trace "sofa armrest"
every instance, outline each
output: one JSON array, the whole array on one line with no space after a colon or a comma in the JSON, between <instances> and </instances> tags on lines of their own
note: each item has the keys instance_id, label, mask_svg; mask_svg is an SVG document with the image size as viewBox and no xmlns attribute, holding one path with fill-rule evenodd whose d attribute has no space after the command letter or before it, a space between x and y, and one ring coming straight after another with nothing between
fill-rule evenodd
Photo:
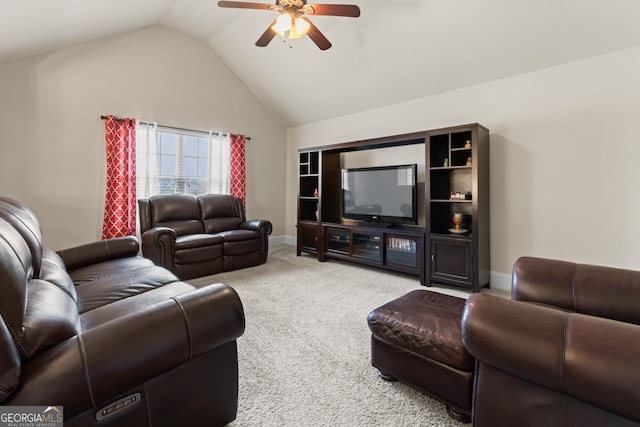
<instances>
[{"instance_id":1,"label":"sofa armrest","mask_svg":"<svg viewBox=\"0 0 640 427\"><path fill-rule=\"evenodd\" d=\"M640 364L640 326L608 319L560 310L550 307L480 294L474 294L467 300L462 321L462 335L464 345L480 364L485 363L523 380L576 398L633 420L640 422L640 373L637 368Z\"/></svg>"},{"instance_id":2,"label":"sofa armrest","mask_svg":"<svg viewBox=\"0 0 640 427\"><path fill-rule=\"evenodd\" d=\"M96 263L121 258L136 256L139 250L139 245L137 239L133 236L124 236L126 237L115 238L93 242L86 244L66 249L58 250L57 253L63 260L67 270L72 270Z\"/></svg>"},{"instance_id":3,"label":"sofa armrest","mask_svg":"<svg viewBox=\"0 0 640 427\"><path fill-rule=\"evenodd\" d=\"M267 236L272 233L272 223L268 220L253 220L249 221L245 221L240 223L238 228L243 229L251 230L260 232L264 235Z\"/></svg>"},{"instance_id":4,"label":"sofa armrest","mask_svg":"<svg viewBox=\"0 0 640 427\"><path fill-rule=\"evenodd\" d=\"M86 410L97 407L134 388L177 367L242 335L245 327L243 307L237 293L227 285L217 284L201 288L104 323L66 341L33 359L24 366L20 389L6 403L13 405L44 405L55 404L64 406L66 419Z\"/></svg>"},{"instance_id":5,"label":"sofa armrest","mask_svg":"<svg viewBox=\"0 0 640 427\"><path fill-rule=\"evenodd\" d=\"M256 231L260 233L262 237L261 240L262 240L261 245L260 263L265 263L267 260L269 249L269 241L268 237L272 232L272 223L268 220L252 220L250 221L244 221L239 224L238 228Z\"/></svg>"},{"instance_id":6,"label":"sofa armrest","mask_svg":"<svg viewBox=\"0 0 640 427\"><path fill-rule=\"evenodd\" d=\"M161 266L173 272L175 245L177 234L173 229L166 227L158 226L145 231L142 235L142 246L143 256L151 260L157 265Z\"/></svg>"}]
</instances>

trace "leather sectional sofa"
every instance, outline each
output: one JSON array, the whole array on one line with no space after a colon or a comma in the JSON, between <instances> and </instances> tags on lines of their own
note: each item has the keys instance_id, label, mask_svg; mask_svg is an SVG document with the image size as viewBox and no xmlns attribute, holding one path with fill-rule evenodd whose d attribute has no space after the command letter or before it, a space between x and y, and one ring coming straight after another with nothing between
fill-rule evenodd
<instances>
[{"instance_id":1,"label":"leather sectional sofa","mask_svg":"<svg viewBox=\"0 0 640 427\"><path fill-rule=\"evenodd\" d=\"M272 223L267 220L257 220L247 221L244 207L240 199L230 195L218 194L208 194L195 197L188 194L156 195L138 202L143 255L155 263L168 269L184 280L258 265L266 262L268 253L268 237L272 231Z\"/></svg>"},{"instance_id":2,"label":"leather sectional sofa","mask_svg":"<svg viewBox=\"0 0 640 427\"><path fill-rule=\"evenodd\" d=\"M174 274L137 255L139 247L135 237L106 240L56 252L43 246L39 223L32 211L15 200L0 198L0 391L0 404L16 406L62 406L66 426L220 426L235 420L238 400L238 380L236 339L243 334L245 323L242 304L235 291L224 284L213 284L199 289L177 279Z\"/></svg>"},{"instance_id":3,"label":"leather sectional sofa","mask_svg":"<svg viewBox=\"0 0 640 427\"><path fill-rule=\"evenodd\" d=\"M473 425L480 427L521 426L543 426L640 427L640 272L620 269L529 257L522 257L514 264L512 280L512 300L481 294L474 294L468 299L462 321L462 339L468 351L477 361L472 410Z\"/></svg>"}]
</instances>

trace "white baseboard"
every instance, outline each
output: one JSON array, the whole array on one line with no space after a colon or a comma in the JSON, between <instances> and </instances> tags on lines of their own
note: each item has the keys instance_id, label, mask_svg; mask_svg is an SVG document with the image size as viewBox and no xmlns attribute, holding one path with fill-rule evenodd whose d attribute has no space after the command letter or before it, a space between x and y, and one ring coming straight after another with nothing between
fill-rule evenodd
<instances>
[{"instance_id":1,"label":"white baseboard","mask_svg":"<svg viewBox=\"0 0 640 427\"><path fill-rule=\"evenodd\" d=\"M490 275L490 283L491 289L498 289L507 291L511 292L511 279L512 279L510 274L501 273L492 271Z\"/></svg>"},{"instance_id":2,"label":"white baseboard","mask_svg":"<svg viewBox=\"0 0 640 427\"><path fill-rule=\"evenodd\" d=\"M500 273L492 271L490 274L490 285L492 289L498 289L510 292L511 288L511 274ZM296 244L296 237L294 236L284 235L286 236L272 236L269 238L270 246L272 245L285 244L295 246Z\"/></svg>"},{"instance_id":3,"label":"white baseboard","mask_svg":"<svg viewBox=\"0 0 640 427\"><path fill-rule=\"evenodd\" d=\"M284 244L296 246L296 241L295 237L289 236L270 236L269 239L269 243L270 247L273 246Z\"/></svg>"}]
</instances>

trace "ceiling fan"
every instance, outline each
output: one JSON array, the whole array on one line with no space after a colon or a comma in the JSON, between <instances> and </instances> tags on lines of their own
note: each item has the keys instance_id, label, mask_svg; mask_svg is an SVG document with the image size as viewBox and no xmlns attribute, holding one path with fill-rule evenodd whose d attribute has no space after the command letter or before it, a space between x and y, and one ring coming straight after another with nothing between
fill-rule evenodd
<instances>
[{"instance_id":1,"label":"ceiling fan","mask_svg":"<svg viewBox=\"0 0 640 427\"><path fill-rule=\"evenodd\" d=\"M328 49L332 46L329 41L308 18L302 15L318 15L352 17L360 17L360 8L355 5L331 4L320 4L308 5L306 0L276 0L275 5L261 3L230 1L219 1L217 6L227 8L236 8L279 11L280 15L272 23L257 41L256 45L260 47L267 46L276 34L291 39L301 38L306 34L322 50Z\"/></svg>"}]
</instances>

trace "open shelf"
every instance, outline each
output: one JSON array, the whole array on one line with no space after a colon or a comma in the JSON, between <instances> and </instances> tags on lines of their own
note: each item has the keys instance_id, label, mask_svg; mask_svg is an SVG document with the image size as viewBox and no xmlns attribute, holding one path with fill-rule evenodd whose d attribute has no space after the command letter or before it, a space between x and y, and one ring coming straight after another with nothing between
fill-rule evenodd
<instances>
[{"instance_id":1,"label":"open shelf","mask_svg":"<svg viewBox=\"0 0 640 427\"><path fill-rule=\"evenodd\" d=\"M318 238L320 202L319 194L320 182L320 153L317 151L302 151L298 153L298 207L297 240L297 254L299 255L303 252L318 253Z\"/></svg>"},{"instance_id":2,"label":"open shelf","mask_svg":"<svg viewBox=\"0 0 640 427\"><path fill-rule=\"evenodd\" d=\"M489 141L488 130L480 125L474 124L430 131L427 138L426 163L429 167L428 171L427 198L426 202L428 238L430 243L426 245L427 257L427 280L472 288L475 292L488 283L489 257L488 143ZM455 214L463 215L460 229L467 231L463 233L450 232L455 229L453 218Z\"/></svg>"}]
</instances>

